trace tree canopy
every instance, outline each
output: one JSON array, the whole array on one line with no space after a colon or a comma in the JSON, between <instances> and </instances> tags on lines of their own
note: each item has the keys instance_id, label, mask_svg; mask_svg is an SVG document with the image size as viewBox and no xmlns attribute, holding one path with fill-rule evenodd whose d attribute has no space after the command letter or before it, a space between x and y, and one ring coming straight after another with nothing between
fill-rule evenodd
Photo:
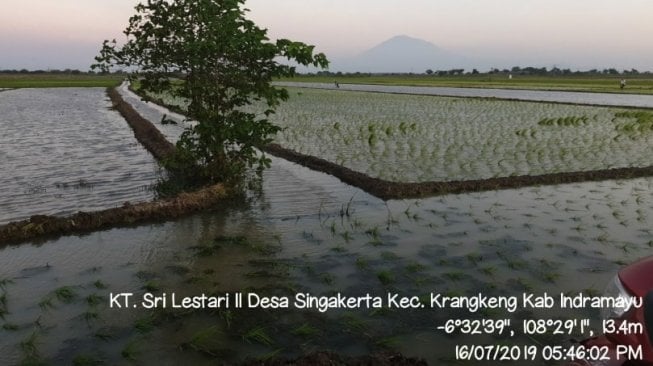
<instances>
[{"instance_id":1,"label":"tree canopy","mask_svg":"<svg viewBox=\"0 0 653 366\"><path fill-rule=\"evenodd\" d=\"M274 78L295 76L296 68L278 61L281 57L298 64L326 68L329 62L324 54L314 52L314 46L286 39L270 41L266 31L245 17L244 0L149 0L136 6L136 14L129 19L129 25L124 31L128 41L119 46L116 40L104 42L93 69L107 73L115 66L130 71L130 79L139 81L142 92L157 94L162 92L188 101L187 115L199 123L185 131L177 145L178 155L167 165L173 170L192 174L196 182L221 181L241 178L248 168L255 167L260 170L269 165L269 160L255 148L267 144L279 129L268 120L280 102L288 98L287 90L271 85ZM260 108L255 111L251 107L252 103Z\"/></svg>"}]
</instances>

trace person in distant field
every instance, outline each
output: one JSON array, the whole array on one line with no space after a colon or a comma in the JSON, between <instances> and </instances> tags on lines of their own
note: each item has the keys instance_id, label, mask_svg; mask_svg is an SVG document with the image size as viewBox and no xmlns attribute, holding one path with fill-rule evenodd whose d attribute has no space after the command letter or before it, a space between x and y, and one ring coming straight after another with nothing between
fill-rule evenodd
<instances>
[{"instance_id":1,"label":"person in distant field","mask_svg":"<svg viewBox=\"0 0 653 366\"><path fill-rule=\"evenodd\" d=\"M334 82L336 88L339 88L339 84L336 79Z\"/></svg>"},{"instance_id":2,"label":"person in distant field","mask_svg":"<svg viewBox=\"0 0 653 366\"><path fill-rule=\"evenodd\" d=\"M622 90L624 89L626 85L626 81L625 79L621 79L620 84L620 89Z\"/></svg>"}]
</instances>

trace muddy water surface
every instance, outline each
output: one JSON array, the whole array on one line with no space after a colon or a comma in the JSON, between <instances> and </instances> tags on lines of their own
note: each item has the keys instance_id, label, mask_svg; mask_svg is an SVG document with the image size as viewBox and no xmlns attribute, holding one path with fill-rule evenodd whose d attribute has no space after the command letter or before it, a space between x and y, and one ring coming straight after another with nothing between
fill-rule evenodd
<instances>
[{"instance_id":1,"label":"muddy water surface","mask_svg":"<svg viewBox=\"0 0 653 366\"><path fill-rule=\"evenodd\" d=\"M55 215L67 215L81 210L90 211L119 206L126 201L137 202L151 199L154 195L150 188L158 176L158 167L151 155L137 142L125 121L117 112L109 109L111 105L103 88L58 88L54 89L21 89L6 91L0 94L0 172L0 223L24 219L36 214Z\"/></svg>"}]
</instances>

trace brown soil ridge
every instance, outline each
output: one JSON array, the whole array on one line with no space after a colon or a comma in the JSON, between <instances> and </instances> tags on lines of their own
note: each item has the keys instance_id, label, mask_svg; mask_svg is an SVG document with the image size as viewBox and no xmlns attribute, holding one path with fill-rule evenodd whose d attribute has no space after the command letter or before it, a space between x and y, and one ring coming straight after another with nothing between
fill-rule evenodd
<instances>
[{"instance_id":1,"label":"brown soil ridge","mask_svg":"<svg viewBox=\"0 0 653 366\"><path fill-rule=\"evenodd\" d=\"M372 177L317 157L300 153L283 147L277 144L271 144L261 149L267 153L334 176L346 183L357 187L383 200L417 198L440 195L522 188L532 186L565 184L592 181L601 181L615 179L629 179L653 176L653 166L643 167L619 168L588 171L556 173L530 176L516 176L460 181L440 181L408 183L394 182Z\"/></svg>"},{"instance_id":2,"label":"brown soil ridge","mask_svg":"<svg viewBox=\"0 0 653 366\"><path fill-rule=\"evenodd\" d=\"M262 361L250 361L240 364L240 366L336 366L428 366L428 363L422 359L405 357L398 353L385 352L357 357L350 357L342 356L332 352L322 351L303 356L293 360L278 358Z\"/></svg>"},{"instance_id":3,"label":"brown soil ridge","mask_svg":"<svg viewBox=\"0 0 653 366\"><path fill-rule=\"evenodd\" d=\"M41 215L36 215L27 220L9 223L0 227L0 243L12 243L23 242L45 236L55 236L85 233L98 230L116 227L132 226L138 223L169 220L211 208L229 196L228 190L223 186L219 184L188 193L182 193L174 198L134 204L126 203L121 207L114 208L90 213L82 212L66 217L57 217Z\"/></svg>"},{"instance_id":4,"label":"brown soil ridge","mask_svg":"<svg viewBox=\"0 0 653 366\"><path fill-rule=\"evenodd\" d=\"M168 141L162 133L149 121L141 116L127 101L126 103L116 88L109 88L107 92L113 104L113 106L124 118L133 130L136 138L157 160L161 161L171 156L175 151L175 145Z\"/></svg>"}]
</instances>

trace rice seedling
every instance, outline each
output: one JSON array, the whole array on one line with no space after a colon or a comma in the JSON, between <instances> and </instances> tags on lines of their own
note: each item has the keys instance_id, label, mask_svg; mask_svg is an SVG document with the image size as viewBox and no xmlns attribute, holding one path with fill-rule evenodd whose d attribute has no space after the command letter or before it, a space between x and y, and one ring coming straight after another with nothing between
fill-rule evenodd
<instances>
[{"instance_id":1,"label":"rice seedling","mask_svg":"<svg viewBox=\"0 0 653 366\"><path fill-rule=\"evenodd\" d=\"M555 283L561 276L561 274L556 272L551 271L547 271L547 272L542 273L542 277L544 280L545 281L551 283Z\"/></svg>"},{"instance_id":2,"label":"rice seedling","mask_svg":"<svg viewBox=\"0 0 653 366\"><path fill-rule=\"evenodd\" d=\"M323 283L327 285L331 285L334 283L335 279L335 278L332 274L328 273L323 273L320 277Z\"/></svg>"},{"instance_id":3,"label":"rice seedling","mask_svg":"<svg viewBox=\"0 0 653 366\"><path fill-rule=\"evenodd\" d=\"M231 328L231 326L234 320L235 316L234 312L230 310L224 310L219 312L220 317L223 319L227 328Z\"/></svg>"},{"instance_id":4,"label":"rice seedling","mask_svg":"<svg viewBox=\"0 0 653 366\"><path fill-rule=\"evenodd\" d=\"M330 229L332 236L335 236L337 232L336 226L336 222L334 221L332 221L332 223L330 227Z\"/></svg>"},{"instance_id":5,"label":"rice seedling","mask_svg":"<svg viewBox=\"0 0 653 366\"><path fill-rule=\"evenodd\" d=\"M45 365L45 364L40 355L38 347L38 333L32 332L30 336L20 342L19 347L23 356L21 360L20 365L28 365L32 366L41 365Z\"/></svg>"},{"instance_id":6,"label":"rice seedling","mask_svg":"<svg viewBox=\"0 0 653 366\"><path fill-rule=\"evenodd\" d=\"M369 326L367 322L354 313L348 312L343 315L341 319L344 329L350 332L357 333L361 333L366 331Z\"/></svg>"},{"instance_id":7,"label":"rice seedling","mask_svg":"<svg viewBox=\"0 0 653 366\"><path fill-rule=\"evenodd\" d=\"M357 258L355 264L357 268L361 270L365 270L369 268L369 264L368 260L362 257L358 257L360 258Z\"/></svg>"},{"instance_id":8,"label":"rice seedling","mask_svg":"<svg viewBox=\"0 0 653 366\"><path fill-rule=\"evenodd\" d=\"M331 250L332 251L336 253L343 253L347 252L347 249L341 245L337 245L339 246L332 247Z\"/></svg>"},{"instance_id":9,"label":"rice seedling","mask_svg":"<svg viewBox=\"0 0 653 366\"><path fill-rule=\"evenodd\" d=\"M39 300L38 306L44 311L55 308L55 306L53 302L53 297L50 295L49 295L45 297L40 301Z\"/></svg>"},{"instance_id":10,"label":"rice seedling","mask_svg":"<svg viewBox=\"0 0 653 366\"><path fill-rule=\"evenodd\" d=\"M33 323L35 327L40 329L43 328L43 327L41 323L41 321L42 315L39 315L38 317Z\"/></svg>"},{"instance_id":11,"label":"rice seedling","mask_svg":"<svg viewBox=\"0 0 653 366\"><path fill-rule=\"evenodd\" d=\"M443 274L444 277L451 281L455 281L454 282L462 280L465 276L465 274L461 272L447 272Z\"/></svg>"},{"instance_id":12,"label":"rice seedling","mask_svg":"<svg viewBox=\"0 0 653 366\"><path fill-rule=\"evenodd\" d=\"M387 251L383 251L380 256L383 260L390 261L395 261L401 258L396 254L392 252Z\"/></svg>"},{"instance_id":13,"label":"rice seedling","mask_svg":"<svg viewBox=\"0 0 653 366\"><path fill-rule=\"evenodd\" d=\"M282 353L284 349L283 348L279 348L267 353L257 357L257 360L262 362L266 362L278 357Z\"/></svg>"},{"instance_id":14,"label":"rice seedling","mask_svg":"<svg viewBox=\"0 0 653 366\"><path fill-rule=\"evenodd\" d=\"M9 313L7 305L7 294L4 290L0 295L0 319L4 320L5 318Z\"/></svg>"},{"instance_id":15,"label":"rice seedling","mask_svg":"<svg viewBox=\"0 0 653 366\"><path fill-rule=\"evenodd\" d=\"M481 262L483 258L483 256L477 253L470 253L466 256L468 260L472 265L477 266L479 262Z\"/></svg>"},{"instance_id":16,"label":"rice seedling","mask_svg":"<svg viewBox=\"0 0 653 366\"><path fill-rule=\"evenodd\" d=\"M189 284L195 284L203 282L205 282L208 280L204 277L200 276L190 276L184 280L184 283Z\"/></svg>"},{"instance_id":17,"label":"rice seedling","mask_svg":"<svg viewBox=\"0 0 653 366\"><path fill-rule=\"evenodd\" d=\"M160 291L160 285L155 281L149 281L143 285L142 289L146 290L148 292L156 292Z\"/></svg>"},{"instance_id":18,"label":"rice seedling","mask_svg":"<svg viewBox=\"0 0 653 366\"><path fill-rule=\"evenodd\" d=\"M99 313L95 310L91 309L83 313L82 316L88 325L90 326L93 321L97 321L100 317Z\"/></svg>"},{"instance_id":19,"label":"rice seedling","mask_svg":"<svg viewBox=\"0 0 653 366\"><path fill-rule=\"evenodd\" d=\"M92 294L90 295L89 295L85 298L86 302L90 307L94 307L98 305L104 301L104 298L101 296L96 294Z\"/></svg>"},{"instance_id":20,"label":"rice seedling","mask_svg":"<svg viewBox=\"0 0 653 366\"><path fill-rule=\"evenodd\" d=\"M0 279L0 290L6 290L6 286L13 283L13 281L9 279Z\"/></svg>"},{"instance_id":21,"label":"rice seedling","mask_svg":"<svg viewBox=\"0 0 653 366\"><path fill-rule=\"evenodd\" d=\"M131 361L136 361L136 359L140 352L140 345L138 341L137 340L133 340L129 342L125 345L125 346L121 351L121 356L125 359Z\"/></svg>"},{"instance_id":22,"label":"rice seedling","mask_svg":"<svg viewBox=\"0 0 653 366\"><path fill-rule=\"evenodd\" d=\"M389 271L381 271L377 273L377 277L380 282L384 285L387 286L395 282L395 278L393 274Z\"/></svg>"},{"instance_id":23,"label":"rice seedling","mask_svg":"<svg viewBox=\"0 0 653 366\"><path fill-rule=\"evenodd\" d=\"M399 338L397 337L385 337L380 339L379 339L374 343L378 346L382 348L389 349L394 349L398 346L399 342Z\"/></svg>"},{"instance_id":24,"label":"rice seedling","mask_svg":"<svg viewBox=\"0 0 653 366\"><path fill-rule=\"evenodd\" d=\"M105 363L106 362L102 359L94 356L84 355L77 355L73 360L73 366L95 366L104 365Z\"/></svg>"},{"instance_id":25,"label":"rice seedling","mask_svg":"<svg viewBox=\"0 0 653 366\"><path fill-rule=\"evenodd\" d=\"M140 270L133 275L140 280L146 281L151 280L157 277L157 274L153 272L150 271Z\"/></svg>"},{"instance_id":26,"label":"rice seedling","mask_svg":"<svg viewBox=\"0 0 653 366\"><path fill-rule=\"evenodd\" d=\"M359 229L363 227L364 225L363 221L357 218L354 218L351 223L351 226L353 230Z\"/></svg>"},{"instance_id":27,"label":"rice seedling","mask_svg":"<svg viewBox=\"0 0 653 366\"><path fill-rule=\"evenodd\" d=\"M71 303L77 297L77 293L72 288L68 286L64 286L57 289L53 292L54 296L60 301L64 303Z\"/></svg>"},{"instance_id":28,"label":"rice seedling","mask_svg":"<svg viewBox=\"0 0 653 366\"><path fill-rule=\"evenodd\" d=\"M416 273L424 271L426 268L425 266L417 262L410 262L406 267L406 271L412 273Z\"/></svg>"},{"instance_id":29,"label":"rice seedling","mask_svg":"<svg viewBox=\"0 0 653 366\"><path fill-rule=\"evenodd\" d=\"M107 285L100 280L98 280L94 282L93 285L96 289L106 289L107 287Z\"/></svg>"},{"instance_id":30,"label":"rice seedling","mask_svg":"<svg viewBox=\"0 0 653 366\"><path fill-rule=\"evenodd\" d=\"M601 243L605 243L609 241L610 239L608 234L606 233L604 233L600 235L596 238L597 241Z\"/></svg>"},{"instance_id":31,"label":"rice seedling","mask_svg":"<svg viewBox=\"0 0 653 366\"><path fill-rule=\"evenodd\" d=\"M593 297L601 296L602 292L603 291L593 288L587 288L583 290L582 293L588 296Z\"/></svg>"},{"instance_id":32,"label":"rice seedling","mask_svg":"<svg viewBox=\"0 0 653 366\"><path fill-rule=\"evenodd\" d=\"M492 266L488 266L480 269L482 273L483 273L489 276L493 276L496 272L496 268Z\"/></svg>"},{"instance_id":33,"label":"rice seedling","mask_svg":"<svg viewBox=\"0 0 653 366\"><path fill-rule=\"evenodd\" d=\"M534 288L534 286L523 278L518 278L517 281L520 286L526 291L529 292L533 292Z\"/></svg>"},{"instance_id":34,"label":"rice seedling","mask_svg":"<svg viewBox=\"0 0 653 366\"><path fill-rule=\"evenodd\" d=\"M19 328L19 326L14 324L9 323L5 323L4 325L3 323L2 329L6 331L17 331Z\"/></svg>"},{"instance_id":35,"label":"rice seedling","mask_svg":"<svg viewBox=\"0 0 653 366\"><path fill-rule=\"evenodd\" d=\"M154 329L155 325L155 320L153 316L151 315L147 315L145 316L140 318L135 321L134 325L134 329L139 333L143 334L151 332Z\"/></svg>"},{"instance_id":36,"label":"rice seedling","mask_svg":"<svg viewBox=\"0 0 653 366\"><path fill-rule=\"evenodd\" d=\"M302 325L296 328L291 331L292 334L301 337L306 338L314 336L319 333L319 330L316 328L307 323L303 323Z\"/></svg>"},{"instance_id":37,"label":"rice seedling","mask_svg":"<svg viewBox=\"0 0 653 366\"><path fill-rule=\"evenodd\" d=\"M409 219L411 218L413 214L412 213L410 209L410 205L408 205L404 212L404 215Z\"/></svg>"},{"instance_id":38,"label":"rice seedling","mask_svg":"<svg viewBox=\"0 0 653 366\"><path fill-rule=\"evenodd\" d=\"M105 330L100 330L93 335L93 337L99 340L106 342L112 339L113 339L113 335L112 335Z\"/></svg>"},{"instance_id":39,"label":"rice seedling","mask_svg":"<svg viewBox=\"0 0 653 366\"><path fill-rule=\"evenodd\" d=\"M242 335L243 342L252 343L258 343L266 346L270 346L274 344L273 340L267 333L264 327L260 326L251 329Z\"/></svg>"},{"instance_id":40,"label":"rice seedling","mask_svg":"<svg viewBox=\"0 0 653 366\"><path fill-rule=\"evenodd\" d=\"M373 226L375 227L366 230L365 233L366 234L372 238L374 240L378 240L380 236L379 234L379 230L378 226Z\"/></svg>"}]
</instances>

